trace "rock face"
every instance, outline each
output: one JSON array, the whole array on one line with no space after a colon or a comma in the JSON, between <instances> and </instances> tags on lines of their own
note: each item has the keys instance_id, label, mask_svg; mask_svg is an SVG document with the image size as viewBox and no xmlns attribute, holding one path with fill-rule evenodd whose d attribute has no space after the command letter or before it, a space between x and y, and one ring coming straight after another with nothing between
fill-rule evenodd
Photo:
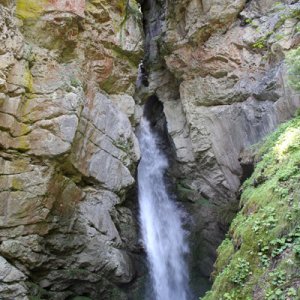
<instances>
[{"instance_id":1,"label":"rock face","mask_svg":"<svg viewBox=\"0 0 300 300\"><path fill-rule=\"evenodd\" d=\"M0 230L0 299L27 299L31 296L50 299L70 299L79 295L97 299L123 299L126 295L119 286L132 282L137 274L133 258L139 250L135 217L128 205L132 200L128 192L135 183L135 168L140 154L133 127L135 120L134 114L136 109L133 99L138 64L143 54L143 41L140 10L136 1L57 0L31 1L1 1L0 10Z\"/></svg>"},{"instance_id":2,"label":"rock face","mask_svg":"<svg viewBox=\"0 0 300 300\"><path fill-rule=\"evenodd\" d=\"M299 45L299 13L300 7L298 1L247 1L243 0L201 1L192 0L180 1L162 1L154 0L143 2L146 33L146 52L144 65L148 78L148 87L143 86L137 96L143 99L155 94L163 104L169 135L172 141L174 154L176 161L174 169L180 198L187 200L186 207L191 212L193 220L191 240L192 244L194 273L209 277L215 257L215 249L222 239L228 224L237 208L240 181L244 176L239 160L241 152L248 147L260 141L281 122L291 117L300 105L299 95L292 91L287 82L288 71L284 59L286 51Z\"/></svg>"},{"instance_id":3,"label":"rock face","mask_svg":"<svg viewBox=\"0 0 300 300\"><path fill-rule=\"evenodd\" d=\"M71 299L77 296L85 296L94 299L127 299L126 290L140 274L136 266L141 260L134 209L133 187L135 183L135 172L140 153L134 131L141 114L140 104L149 99L156 99L150 113L167 141L163 144L172 162L171 176L176 180L179 196L191 214L192 272L207 280L212 270L216 248L224 236L228 224L236 210L240 179L246 177L239 162L240 152L259 141L282 121L291 117L299 104L299 97L287 85L288 70L284 59L286 51L299 45L299 1L251 0L172 0L141 0L142 12L136 0L15 0L1 0L0 5L0 273L0 299L27 299L31 296L54 299ZM139 63L143 56L145 61L135 90ZM198 286L199 278L195 277Z\"/></svg>"},{"instance_id":4,"label":"rock face","mask_svg":"<svg viewBox=\"0 0 300 300\"><path fill-rule=\"evenodd\" d=\"M299 284L299 246L300 242L299 211L300 190L299 177L300 135L300 116L299 116L283 124L252 152L244 153L243 162L254 162L254 171L251 177L246 180L242 186L241 200L242 208L232 222L226 238L218 249L218 256L213 274L214 283L212 288L202 300L212 300L225 298L240 299L267 299L272 297L286 299L299 299L300 295ZM298 49L297 57L300 58ZM283 279L273 279L279 277Z\"/></svg>"}]
</instances>

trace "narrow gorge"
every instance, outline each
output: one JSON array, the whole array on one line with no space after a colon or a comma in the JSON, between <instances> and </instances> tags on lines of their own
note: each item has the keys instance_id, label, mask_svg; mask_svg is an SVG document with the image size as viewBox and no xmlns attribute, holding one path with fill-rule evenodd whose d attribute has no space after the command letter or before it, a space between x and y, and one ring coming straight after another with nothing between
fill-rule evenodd
<instances>
[{"instance_id":1,"label":"narrow gorge","mask_svg":"<svg viewBox=\"0 0 300 300\"><path fill-rule=\"evenodd\" d=\"M153 291L147 298L161 300L165 299L184 300L190 299L188 284L188 270L186 266L185 257L188 253L188 246L186 238L186 234L183 228L183 212L169 194L165 183L164 175L165 171L168 167L168 159L159 149L159 138L153 131L150 123L146 118L142 118L140 128L139 138L141 150L141 159L138 169L138 186L139 192L140 222L143 241L149 262L149 266Z\"/></svg>"},{"instance_id":2,"label":"narrow gorge","mask_svg":"<svg viewBox=\"0 0 300 300\"><path fill-rule=\"evenodd\" d=\"M207 300L300 300L300 135L299 131L300 85L300 2L295 0L16 0L0 0L0 300L195 300L200 298Z\"/></svg>"}]
</instances>

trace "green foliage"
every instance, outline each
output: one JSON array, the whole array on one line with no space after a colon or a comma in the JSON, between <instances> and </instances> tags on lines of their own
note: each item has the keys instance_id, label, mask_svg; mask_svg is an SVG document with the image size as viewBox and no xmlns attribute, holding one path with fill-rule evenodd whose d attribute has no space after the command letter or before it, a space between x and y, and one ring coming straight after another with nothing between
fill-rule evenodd
<instances>
[{"instance_id":1,"label":"green foliage","mask_svg":"<svg viewBox=\"0 0 300 300\"><path fill-rule=\"evenodd\" d=\"M275 209L272 207L267 207L262 209L262 214L260 218L253 223L252 230L256 233L257 233L262 230L266 232L271 229L274 228L278 220L276 218Z\"/></svg>"},{"instance_id":2,"label":"green foliage","mask_svg":"<svg viewBox=\"0 0 300 300\"><path fill-rule=\"evenodd\" d=\"M71 86L76 87L74 88L79 87L81 87L82 84L81 84L80 80L76 79L78 78L72 77L71 76L70 82Z\"/></svg>"},{"instance_id":3,"label":"green foliage","mask_svg":"<svg viewBox=\"0 0 300 300\"><path fill-rule=\"evenodd\" d=\"M231 282L238 285L243 286L247 278L252 274L250 270L250 266L249 262L242 258L238 258L238 261L235 267L235 270L233 270L233 274L231 274L230 278Z\"/></svg>"},{"instance_id":4,"label":"green foliage","mask_svg":"<svg viewBox=\"0 0 300 300\"><path fill-rule=\"evenodd\" d=\"M241 203L243 207L232 223L227 237L218 250L218 258L215 266L213 289L202 299L207 300L225 299L236 300L255 299L257 293L263 293L262 299L271 300L289 299L293 300L300 299L298 293L298 286L294 284L300 278L295 275L300 273L300 167L300 116L280 126L277 131L272 134L266 139L258 152L256 160L260 160L256 167L252 177L245 182L242 188Z\"/></svg>"},{"instance_id":5,"label":"green foliage","mask_svg":"<svg viewBox=\"0 0 300 300\"><path fill-rule=\"evenodd\" d=\"M256 42L252 44L252 46L253 48L262 49L266 48L267 37L264 36L264 37L259 38Z\"/></svg>"},{"instance_id":6,"label":"green foliage","mask_svg":"<svg viewBox=\"0 0 300 300\"><path fill-rule=\"evenodd\" d=\"M266 300L286 300L286 299L282 290L280 289L274 289L276 290L269 289L266 294L265 296Z\"/></svg>"},{"instance_id":7,"label":"green foliage","mask_svg":"<svg viewBox=\"0 0 300 300\"><path fill-rule=\"evenodd\" d=\"M217 251L219 258L215 266L216 271L218 272L222 271L223 268L226 267L226 266L230 260L234 252L234 246L231 240L227 237L220 246L217 250ZM221 254L222 252L222 256Z\"/></svg>"},{"instance_id":8,"label":"green foliage","mask_svg":"<svg viewBox=\"0 0 300 300\"><path fill-rule=\"evenodd\" d=\"M287 292L287 296L289 297L293 297L297 296L297 292L295 288L289 288Z\"/></svg>"},{"instance_id":9,"label":"green foliage","mask_svg":"<svg viewBox=\"0 0 300 300\"><path fill-rule=\"evenodd\" d=\"M121 150L127 154L129 154L133 146L131 141L129 140L125 140L121 138L113 142L113 145Z\"/></svg>"},{"instance_id":10,"label":"green foliage","mask_svg":"<svg viewBox=\"0 0 300 300\"><path fill-rule=\"evenodd\" d=\"M286 56L286 60L288 67L289 82L290 86L296 90L300 90L300 46L299 48L292 50L290 50Z\"/></svg>"},{"instance_id":11,"label":"green foliage","mask_svg":"<svg viewBox=\"0 0 300 300\"><path fill-rule=\"evenodd\" d=\"M280 2L274 6L274 10L280 16L275 26L273 26L271 31L265 33L264 36L259 37L251 46L253 49L262 50L267 50L268 46L272 46L271 45L273 42L268 39L271 37L278 41L282 40L285 36L285 35L282 31L278 32L277 31L282 28L286 20L291 19L300 19L300 10L296 8L288 8L282 3ZM253 20L249 19L246 19L245 22L252 25L254 27L256 27L256 31L260 33L261 29L258 25L254 24ZM299 32L300 28L300 24L299 26L298 24L294 30ZM297 82L297 78L296 77L293 81ZM292 50L291 54L293 57L293 52Z\"/></svg>"},{"instance_id":12,"label":"green foliage","mask_svg":"<svg viewBox=\"0 0 300 300\"><path fill-rule=\"evenodd\" d=\"M188 201L189 199L189 197L193 191L185 182L181 180L182 181L178 181L176 185L177 194L178 194L180 200L183 201Z\"/></svg>"},{"instance_id":13,"label":"green foliage","mask_svg":"<svg viewBox=\"0 0 300 300\"><path fill-rule=\"evenodd\" d=\"M286 279L287 275L286 272L281 270L278 270L274 271L269 274L271 278L271 285L275 287L277 287L281 286L286 283L287 277Z\"/></svg>"},{"instance_id":14,"label":"green foliage","mask_svg":"<svg viewBox=\"0 0 300 300\"><path fill-rule=\"evenodd\" d=\"M293 249L295 254L298 259L300 259L300 243L298 244L296 244Z\"/></svg>"}]
</instances>

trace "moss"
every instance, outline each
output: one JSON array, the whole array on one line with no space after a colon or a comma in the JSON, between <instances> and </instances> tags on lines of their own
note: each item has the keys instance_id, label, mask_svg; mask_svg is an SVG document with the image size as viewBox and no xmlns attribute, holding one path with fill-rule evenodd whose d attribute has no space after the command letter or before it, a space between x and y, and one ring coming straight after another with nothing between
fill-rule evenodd
<instances>
[{"instance_id":1,"label":"moss","mask_svg":"<svg viewBox=\"0 0 300 300\"><path fill-rule=\"evenodd\" d=\"M30 149L30 145L28 141L26 136L21 136L16 139L17 142L15 147L12 148L14 148L21 152L25 152L29 150Z\"/></svg>"},{"instance_id":2,"label":"moss","mask_svg":"<svg viewBox=\"0 0 300 300\"><path fill-rule=\"evenodd\" d=\"M28 133L28 131L29 133L31 129L29 125L22 123L21 124L19 130L19 135L24 135Z\"/></svg>"},{"instance_id":3,"label":"moss","mask_svg":"<svg viewBox=\"0 0 300 300\"><path fill-rule=\"evenodd\" d=\"M138 26L142 27L142 19L143 17L138 5L136 1L134 0L130 0L124 1L120 0L118 5L119 9L118 9L120 12L123 19L118 29L119 32L120 30L120 40L121 46L124 42L124 32L126 29L126 25L127 21L129 18L133 18L137 24L140 24Z\"/></svg>"},{"instance_id":4,"label":"moss","mask_svg":"<svg viewBox=\"0 0 300 300\"><path fill-rule=\"evenodd\" d=\"M19 178L14 177L12 180L11 186L12 190L16 191L18 190L22 190L23 188L23 181Z\"/></svg>"},{"instance_id":5,"label":"moss","mask_svg":"<svg viewBox=\"0 0 300 300\"><path fill-rule=\"evenodd\" d=\"M216 272L219 273L226 267L230 260L234 252L234 246L232 242L229 238L226 238L223 242L221 246L218 248L217 253L219 257L219 258L215 266ZM222 257L221 255L222 253Z\"/></svg>"},{"instance_id":6,"label":"moss","mask_svg":"<svg viewBox=\"0 0 300 300\"><path fill-rule=\"evenodd\" d=\"M258 152L257 157L260 161L257 165L253 174L244 184L242 188L241 205L243 207L231 224L228 237L218 249L218 258L215 265L215 279L212 289L203 299L208 300L215 300L230 299L234 300L255 299L277 300L284 299L299 299L300 273L300 262L297 254L300 249L300 208L299 204L300 190L300 116L280 126L277 131L268 137Z\"/></svg>"},{"instance_id":7,"label":"moss","mask_svg":"<svg viewBox=\"0 0 300 300\"><path fill-rule=\"evenodd\" d=\"M48 1L46 0L38 0L40 1L32 0L17 0L16 5L16 16L19 18L24 20L29 19L37 19L42 13Z\"/></svg>"},{"instance_id":8,"label":"moss","mask_svg":"<svg viewBox=\"0 0 300 300\"><path fill-rule=\"evenodd\" d=\"M116 3L116 8L118 12L119 12L121 16L124 16L126 12L126 7L128 4L127 5L128 1L126 0L118 0L117 5Z\"/></svg>"},{"instance_id":9,"label":"moss","mask_svg":"<svg viewBox=\"0 0 300 300\"><path fill-rule=\"evenodd\" d=\"M300 73L300 46L299 48L289 51L286 56L287 59L286 60L288 67L289 81L289 85L296 90L300 91L300 79L299 81Z\"/></svg>"},{"instance_id":10,"label":"moss","mask_svg":"<svg viewBox=\"0 0 300 300\"><path fill-rule=\"evenodd\" d=\"M30 70L28 66L25 70L24 75L23 73L24 81L24 86L27 92L28 92L32 93L33 91L33 78Z\"/></svg>"}]
</instances>

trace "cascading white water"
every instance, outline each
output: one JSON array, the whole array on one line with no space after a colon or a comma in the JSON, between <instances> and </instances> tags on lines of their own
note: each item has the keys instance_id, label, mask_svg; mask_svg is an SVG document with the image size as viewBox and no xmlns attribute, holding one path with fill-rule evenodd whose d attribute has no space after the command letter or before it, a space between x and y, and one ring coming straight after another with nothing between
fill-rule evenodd
<instances>
[{"instance_id":1,"label":"cascading white water","mask_svg":"<svg viewBox=\"0 0 300 300\"><path fill-rule=\"evenodd\" d=\"M140 219L143 241L147 254L155 297L156 300L188 300L188 277L187 269L184 257L188 250L186 238L186 234L182 226L182 221L183 213L173 200L168 194L164 179L164 173L168 165L168 161L164 154L159 150L157 143L157 138L151 130L149 123L144 117L141 122L139 138L142 157L138 169L138 183L139 193Z\"/></svg>"}]
</instances>

